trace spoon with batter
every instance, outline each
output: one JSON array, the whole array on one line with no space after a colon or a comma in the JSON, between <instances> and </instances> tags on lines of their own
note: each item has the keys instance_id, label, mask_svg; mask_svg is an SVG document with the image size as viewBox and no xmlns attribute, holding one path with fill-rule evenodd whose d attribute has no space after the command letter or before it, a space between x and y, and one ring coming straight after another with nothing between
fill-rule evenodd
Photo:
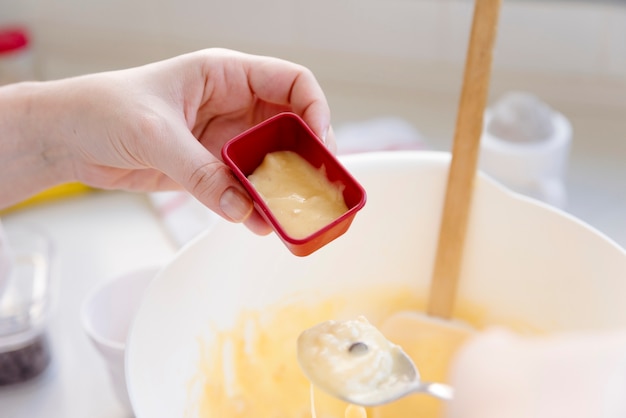
<instances>
[{"instance_id":1,"label":"spoon with batter","mask_svg":"<svg viewBox=\"0 0 626 418\"><path fill-rule=\"evenodd\" d=\"M409 356L397 345L387 340L383 334L364 317L360 315L357 319L345 320L329 320L316 325L302 332L297 340L297 349L298 361L302 370L313 385L330 394L351 404L363 406L374 406L388 403L413 393L423 393L445 400L452 399L453 389L446 384L421 381L419 371Z\"/></svg>"}]
</instances>

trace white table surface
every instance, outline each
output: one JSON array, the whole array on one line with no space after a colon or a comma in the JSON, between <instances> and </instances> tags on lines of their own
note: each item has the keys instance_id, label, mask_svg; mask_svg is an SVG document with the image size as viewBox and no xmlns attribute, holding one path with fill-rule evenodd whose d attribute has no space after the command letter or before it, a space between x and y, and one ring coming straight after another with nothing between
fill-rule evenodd
<instances>
[{"instance_id":1,"label":"white table surface","mask_svg":"<svg viewBox=\"0 0 626 418\"><path fill-rule=\"evenodd\" d=\"M100 282L133 269L167 262L175 252L175 247L168 237L145 196L119 192L95 192L29 208L3 216L4 225L33 225L48 234L54 246L54 260L52 275L57 292L56 310L50 323L49 334L53 359L51 366L39 379L20 385L0 388L0 418L122 418L126 415L114 396L104 364L82 330L80 318L81 303L90 290Z\"/></svg>"}]
</instances>

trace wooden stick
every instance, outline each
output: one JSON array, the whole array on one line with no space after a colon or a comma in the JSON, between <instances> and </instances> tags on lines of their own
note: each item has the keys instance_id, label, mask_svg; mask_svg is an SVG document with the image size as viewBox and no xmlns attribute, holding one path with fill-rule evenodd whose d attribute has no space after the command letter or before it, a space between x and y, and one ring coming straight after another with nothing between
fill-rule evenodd
<instances>
[{"instance_id":1,"label":"wooden stick","mask_svg":"<svg viewBox=\"0 0 626 418\"><path fill-rule=\"evenodd\" d=\"M428 306L427 314L450 319L454 308L463 254L463 250L476 173L483 122L483 116L488 96L493 49L495 42L501 0L476 0L472 26L465 66L464 76L456 124L452 156L448 175L447 186Z\"/></svg>"}]
</instances>

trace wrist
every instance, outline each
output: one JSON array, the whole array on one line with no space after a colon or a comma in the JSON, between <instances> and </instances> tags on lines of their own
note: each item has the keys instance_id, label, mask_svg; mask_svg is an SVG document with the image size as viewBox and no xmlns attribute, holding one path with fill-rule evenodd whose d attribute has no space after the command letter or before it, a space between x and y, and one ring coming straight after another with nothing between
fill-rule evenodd
<instances>
[{"instance_id":1,"label":"wrist","mask_svg":"<svg viewBox=\"0 0 626 418\"><path fill-rule=\"evenodd\" d=\"M52 83L40 82L27 82L0 87L0 177L4 180L0 186L0 208L9 206L49 187L72 180L69 153L59 132L60 115L63 111L62 107L56 99Z\"/></svg>"}]
</instances>

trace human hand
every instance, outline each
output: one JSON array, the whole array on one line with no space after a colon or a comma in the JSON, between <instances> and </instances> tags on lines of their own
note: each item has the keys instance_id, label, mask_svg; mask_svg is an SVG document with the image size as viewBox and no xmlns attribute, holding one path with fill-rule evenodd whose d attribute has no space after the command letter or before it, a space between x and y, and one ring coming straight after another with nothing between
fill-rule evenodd
<instances>
[{"instance_id":1,"label":"human hand","mask_svg":"<svg viewBox=\"0 0 626 418\"><path fill-rule=\"evenodd\" d=\"M237 134L279 112L288 110L299 114L318 136L332 149L335 144L330 129L330 111L322 90L311 72L302 66L274 58L249 55L224 49L207 49L140 67L50 82L39 96L39 106L47 104L46 122L38 121L43 126L58 125L62 154L71 164L66 180L75 180L100 188L151 191L184 188L209 208L228 220L245 223L253 231L261 235L271 230L254 210L249 195L222 162L220 154L223 144Z\"/></svg>"},{"instance_id":2,"label":"human hand","mask_svg":"<svg viewBox=\"0 0 626 418\"><path fill-rule=\"evenodd\" d=\"M446 418L552 418L557 417L580 418L594 417L617 418L626 417L626 330L561 334L545 336L523 337L505 330L491 330L479 334L467 343L460 351L452 367L451 383L455 389L455 397L448 405Z\"/></svg>"}]
</instances>

